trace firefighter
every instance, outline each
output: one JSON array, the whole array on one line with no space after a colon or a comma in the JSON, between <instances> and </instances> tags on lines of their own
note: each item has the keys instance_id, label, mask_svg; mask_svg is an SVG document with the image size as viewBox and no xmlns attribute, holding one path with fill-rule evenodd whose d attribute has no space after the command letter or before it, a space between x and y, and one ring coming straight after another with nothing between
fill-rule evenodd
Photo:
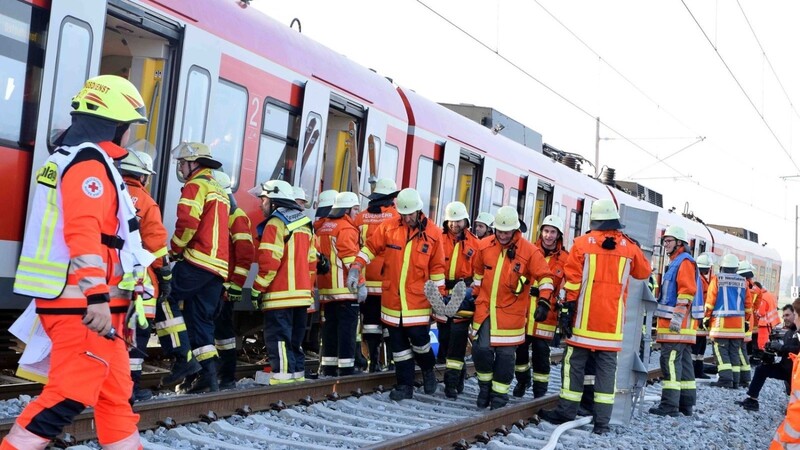
<instances>
[{"instance_id":1,"label":"firefighter","mask_svg":"<svg viewBox=\"0 0 800 450\"><path fill-rule=\"evenodd\" d=\"M144 325L135 326L135 338L136 348L146 351L147 346L152 330L150 323L155 317L157 298L167 297L170 292L171 269L169 264L167 247L168 233L163 224L160 208L144 187L148 185L150 176L154 175L152 157L147 153L133 149L135 145L128 147L128 155L118 163L118 168L126 185L137 213L143 245L146 250L150 251L155 259L148 269L146 281L154 286L154 294L148 298L133 299L141 303L141 311L147 320ZM134 385L132 398L134 402L143 401L152 397L152 391L139 386L144 360L141 353L129 351L131 375Z\"/></svg>"},{"instance_id":2,"label":"firefighter","mask_svg":"<svg viewBox=\"0 0 800 450\"><path fill-rule=\"evenodd\" d=\"M703 325L703 319L697 319L695 325L697 329L696 342L692 347L693 364L695 379L709 379L710 377L704 373L704 361L707 344L707 339L709 332ZM702 286L701 286L704 302L707 297L709 283L715 276L713 273L713 267L710 256L705 253L699 255L696 261L697 266L700 273Z\"/></svg>"},{"instance_id":3,"label":"firefighter","mask_svg":"<svg viewBox=\"0 0 800 450\"><path fill-rule=\"evenodd\" d=\"M154 259L142 246L138 230L129 224L136 222L134 205L112 160L125 157L126 151L118 145L131 123L146 123L145 104L135 86L122 77L103 75L87 80L81 91L72 98L72 124L56 141L57 148L37 173L34 196L26 228L14 286L15 293L33 297L42 326L52 342L48 380L41 394L24 409L0 445L0 449L43 449L86 407L94 407L98 442L105 448L142 449L137 425L139 416L133 413L129 401L133 387L125 341L117 334L122 332L132 293L119 288L124 273L133 273L135 267L148 267ZM144 277L140 271L134 277Z\"/></svg>"},{"instance_id":4,"label":"firefighter","mask_svg":"<svg viewBox=\"0 0 800 450\"><path fill-rule=\"evenodd\" d=\"M696 388L691 350L691 346L695 344L696 336L694 321L692 317L692 305L697 294L702 295L702 285L698 286L699 271L688 247L688 238L685 230L678 226L668 226L662 240L663 247L670 259L670 263L665 273L656 312L657 322L656 342L661 343L660 367L663 375L661 403L657 406L650 408L649 412L655 415L677 417L680 413L690 417L696 401Z\"/></svg>"},{"instance_id":5,"label":"firefighter","mask_svg":"<svg viewBox=\"0 0 800 450\"><path fill-rule=\"evenodd\" d=\"M316 267L316 258L311 221L295 201L292 186L283 180L271 180L262 184L260 195L262 211L266 219L257 253L258 271L251 295L254 305L264 313L264 338L272 371L270 386L305 381L305 358L302 347L306 329L307 309L312 303L312 290Z\"/></svg>"},{"instance_id":6,"label":"firefighter","mask_svg":"<svg viewBox=\"0 0 800 450\"><path fill-rule=\"evenodd\" d=\"M557 295L552 295L548 298L532 295L527 322L525 343L516 348L515 376L517 383L513 391L514 397L523 397L527 389L532 383L533 398L539 398L546 394L549 382L550 364L550 345L555 335L557 320ZM559 216L547 215L539 228L539 237L534 245L542 252L553 276L554 294L560 293L564 280L564 266L569 253L564 247L563 240L564 222ZM530 375L533 368L533 376Z\"/></svg>"},{"instance_id":7,"label":"firefighter","mask_svg":"<svg viewBox=\"0 0 800 450\"><path fill-rule=\"evenodd\" d=\"M172 155L177 161L177 175L179 180L184 182L178 204L175 230L170 243L170 256L176 262L173 268L172 292L168 299L157 310L157 329L162 349L176 357L175 363L170 373L162 379L162 385L167 386L177 384L189 377L179 388L180 392L197 393L218 391L217 366L218 355L214 342L214 319L228 274L229 242L229 219L230 203L227 195L213 176L212 170L221 168L221 163L213 158L209 147L205 144L183 142L172 150ZM176 342L168 331L182 314L186 324L188 339L181 338ZM199 363L203 367L199 373L194 367ZM178 309L182 301L183 310Z\"/></svg>"},{"instance_id":8,"label":"firefighter","mask_svg":"<svg viewBox=\"0 0 800 450\"><path fill-rule=\"evenodd\" d=\"M321 326L320 321L320 300L318 290L314 288L313 302L307 311L307 332L303 344L303 349L311 356L318 358L320 350L320 330ZM331 210L336 196L338 192L332 189L323 191L319 194L313 227L315 234L326 220ZM317 266L316 273L317 277L328 273L330 269L330 261L323 255L319 251L319 242L315 235L314 246L317 252Z\"/></svg>"},{"instance_id":9,"label":"firefighter","mask_svg":"<svg viewBox=\"0 0 800 450\"><path fill-rule=\"evenodd\" d=\"M361 350L356 348L356 337L359 314L359 304L367 299L367 288L364 280L359 284L357 293L351 293L346 284L346 276L360 249L358 230L353 222L359 208L359 198L354 192L342 192L336 195L335 201L327 219L316 232L319 245L319 252L327 257L331 264L330 272L317 278L317 282L325 320L322 326L321 376L343 376L355 374L355 353Z\"/></svg>"},{"instance_id":10,"label":"firefighter","mask_svg":"<svg viewBox=\"0 0 800 450\"><path fill-rule=\"evenodd\" d=\"M747 293L746 280L736 273L739 265L739 260L735 255L727 254L722 257L720 265L720 273L709 283L708 296L705 302L705 315L703 324L709 331L709 335L713 343L714 355L717 361L718 381L709 384L712 386L736 389L739 385L741 367L739 352L745 333L746 323L750 318L752 306L750 302L750 297Z\"/></svg>"},{"instance_id":11,"label":"firefighter","mask_svg":"<svg viewBox=\"0 0 800 450\"><path fill-rule=\"evenodd\" d=\"M315 214L314 229L316 233L319 226L328 216L333 206L335 199L338 194L336 190L330 189L332 190L326 190L321 192L318 199L318 205Z\"/></svg>"},{"instance_id":12,"label":"firefighter","mask_svg":"<svg viewBox=\"0 0 800 450\"><path fill-rule=\"evenodd\" d=\"M574 420L581 399L584 386L584 370L587 359L593 355L596 367L594 402L594 434L604 434L610 431L609 423L614 401L614 393L617 353L621 350L622 338L622 321L625 306L627 286L631 277L638 280L646 280L651 272L650 264L635 241L620 231L623 227L615 203L609 199L599 199L593 203L590 214L590 232L575 239L565 266L566 281L565 286L566 298L559 317L559 324L568 341L562 367L562 387L557 408L551 411L540 411L539 416L549 422L558 424Z\"/></svg>"},{"instance_id":13,"label":"firefighter","mask_svg":"<svg viewBox=\"0 0 800 450\"><path fill-rule=\"evenodd\" d=\"M481 240L492 235L493 233L492 227L494 222L494 218L492 214L487 212L482 212L478 214L478 215L473 226L473 231L476 237Z\"/></svg>"},{"instance_id":14,"label":"firefighter","mask_svg":"<svg viewBox=\"0 0 800 450\"><path fill-rule=\"evenodd\" d=\"M219 355L219 365L218 370L220 391L235 388L235 376L237 348L237 336L234 326L233 314L236 304L242 300L242 290L255 257L255 248L251 228L251 223L246 213L237 205L232 193L232 185L230 177L224 171L214 171L214 177L228 197L230 205L228 224L229 234L229 243L228 276L223 286L222 305L219 312L214 321L214 343Z\"/></svg>"},{"instance_id":15,"label":"firefighter","mask_svg":"<svg viewBox=\"0 0 800 450\"><path fill-rule=\"evenodd\" d=\"M769 336L773 328L780 324L781 320L778 311L777 300L774 295L765 288L757 280L752 283L760 292L759 297L761 300L757 306L754 302L754 311L758 317L757 348L763 351L766 344L769 340Z\"/></svg>"},{"instance_id":16,"label":"firefighter","mask_svg":"<svg viewBox=\"0 0 800 450\"><path fill-rule=\"evenodd\" d=\"M444 386L445 394L448 398L457 398L458 393L463 392L465 372L464 363L470 323L474 312L474 302L471 288L474 272L473 266L474 258L478 251L480 241L469 230L469 216L465 205L460 202L452 202L445 206L443 228L443 239L444 261L446 270L445 283L446 291L451 295L458 282L464 282L464 294L452 295L450 308L445 308L444 303L438 302L441 311L437 312L437 305L432 300L433 316L437 323L439 343L438 355L439 363L445 362Z\"/></svg>"},{"instance_id":17,"label":"firefighter","mask_svg":"<svg viewBox=\"0 0 800 450\"><path fill-rule=\"evenodd\" d=\"M397 194L396 205L400 218L386 220L370 235L349 271L347 282L350 292L357 292L361 270L377 256L384 256L381 302L381 318L389 331L389 341L396 369L397 386L390 394L390 398L396 401L413 398L414 359L422 370L424 393L433 395L438 387L434 372L435 358L431 346L429 331L431 310L430 303L424 294L424 285L430 279L443 295L445 272L441 231L421 212L424 205L418 191L407 187Z\"/></svg>"},{"instance_id":18,"label":"firefighter","mask_svg":"<svg viewBox=\"0 0 800 450\"><path fill-rule=\"evenodd\" d=\"M310 200L307 195L305 191L302 187L295 186L293 189L294 200L301 208L303 210L307 209Z\"/></svg>"},{"instance_id":19,"label":"firefighter","mask_svg":"<svg viewBox=\"0 0 800 450\"><path fill-rule=\"evenodd\" d=\"M793 366L791 378L791 394L784 421L778 427L773 437L769 450L784 450L797 447L800 442L800 435L796 430L800 429L800 360L796 354L790 354L789 356L793 362ZM800 327L800 299L795 299L792 304L795 314L795 326Z\"/></svg>"},{"instance_id":20,"label":"firefighter","mask_svg":"<svg viewBox=\"0 0 800 450\"><path fill-rule=\"evenodd\" d=\"M361 330L362 339L366 342L368 353L368 369L370 373L381 371L380 358L380 347L384 337L384 330L381 319L381 297L382 291L384 255L380 254L374 257L366 268L365 276L368 295L366 301L361 304L362 325ZM399 215L393 201L399 192L394 180L383 178L377 181L370 195L367 209L356 216L355 223L359 229L362 245L369 239L381 223L399 220Z\"/></svg>"},{"instance_id":21,"label":"firefighter","mask_svg":"<svg viewBox=\"0 0 800 450\"><path fill-rule=\"evenodd\" d=\"M474 264L475 276L473 292L476 298L475 312L471 333L473 337L473 358L480 388L477 400L477 407L495 409L505 406L509 400L508 393L514 374L516 347L525 343L526 322L530 303L530 296L535 295L548 303L553 293L553 278L549 266L540 250L525 239L520 231L520 221L516 209L510 206L499 208L495 216L495 236L482 242Z\"/></svg>"},{"instance_id":22,"label":"firefighter","mask_svg":"<svg viewBox=\"0 0 800 450\"><path fill-rule=\"evenodd\" d=\"M747 388L752 378L750 362L750 356L753 352L754 343L753 342L754 334L757 332L756 327L757 322L754 314L751 313L745 324L745 331L742 344L739 349L740 372L739 381L739 387ZM761 290L754 285L754 268L752 264L745 260L741 260L736 272L746 280L746 294L749 298L751 306L751 311L755 311L755 306L761 302L760 294Z\"/></svg>"}]
</instances>

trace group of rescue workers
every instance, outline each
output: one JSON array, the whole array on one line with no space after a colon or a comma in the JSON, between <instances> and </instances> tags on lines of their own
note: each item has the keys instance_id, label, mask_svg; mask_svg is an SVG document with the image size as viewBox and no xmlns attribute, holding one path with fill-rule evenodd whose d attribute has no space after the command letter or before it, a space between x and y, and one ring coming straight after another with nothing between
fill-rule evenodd
<instances>
[{"instance_id":1,"label":"group of rescue workers","mask_svg":"<svg viewBox=\"0 0 800 450\"><path fill-rule=\"evenodd\" d=\"M593 378L594 433L608 433L615 392L617 353L621 351L623 318L629 279L648 280L652 267L635 240L624 234L615 202L600 198L591 207L589 233L575 237L571 250L564 247L564 220L552 214L543 218L534 244L525 239L516 207L502 206L494 216L482 211L472 224L466 206L459 201L446 204L441 228L425 215L422 197L412 188L399 190L392 179L376 180L365 212L356 193L327 190L320 194L314 223L305 213L306 194L282 180L265 181L254 191L266 220L254 228L232 197L231 181L205 143L182 143L172 151L182 188L174 234L169 238L158 206L145 189L154 172L152 157L147 152L119 147L130 124L146 122L144 102L135 87L123 78L106 74L89 80L72 101L72 126L59 137L56 147L37 176L32 217L27 225L14 291L34 298L41 322L53 342L49 380L40 396L28 405L2 443L0 449L44 449L85 406L94 406L99 443L106 449L142 449L131 402L153 395L138 386L152 321L162 349L176 360L161 383L192 394L227 389L235 385L236 347L233 313L253 263L259 268L249 295L255 308L264 313L264 340L272 371L269 384L294 383L306 379L303 340L317 289L322 312L320 376L351 375L357 368L359 322L370 372L381 370L380 348L385 329L397 383L389 398L398 401L412 398L415 362L421 369L425 394L438 390L434 367L438 359L445 364L444 394L455 399L464 390L465 356L470 343L479 386L477 407L505 407L515 377L513 396L523 397L530 387L535 398L546 394L550 371L549 348L556 334L566 339L559 404L555 410L539 412L540 417L555 424L573 420L579 412L586 379ZM758 326L757 346L763 347L778 320L776 300L753 280L753 267L731 254L724 255L716 277L708 254L694 260L685 230L670 225L662 238L669 261L659 298L657 340L661 344L662 400L650 413L664 416L693 415L696 376L702 378L706 336L712 339L720 379L712 385L731 389L748 384L751 373L744 345L751 327ZM776 433L775 442L800 442L798 419L800 382L793 382L789 417ZM438 355L434 355L430 334L432 320L438 329ZM126 337L137 349L128 356Z\"/></svg>"}]
</instances>

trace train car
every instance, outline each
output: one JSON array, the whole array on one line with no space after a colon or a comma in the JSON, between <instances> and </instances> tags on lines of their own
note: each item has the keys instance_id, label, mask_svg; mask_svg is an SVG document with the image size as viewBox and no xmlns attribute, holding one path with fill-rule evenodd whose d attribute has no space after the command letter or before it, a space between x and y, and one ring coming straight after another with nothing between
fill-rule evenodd
<instances>
[{"instance_id":1,"label":"train car","mask_svg":"<svg viewBox=\"0 0 800 450\"><path fill-rule=\"evenodd\" d=\"M371 182L382 177L394 178L401 187L411 186L421 191L427 214L439 223L445 204L456 199L467 204L473 218L481 211L495 212L501 205L514 205L527 226L526 237L533 240L544 216L555 213L565 220L565 244L588 230L590 205L597 199L613 196L618 203L658 213L659 230L674 224L685 226L696 241L694 252L734 253L753 262L770 290L777 291L781 262L774 251L722 233L628 195L504 137L374 73L237 0L206 0L195 2L176 0L5 0L0 3L0 79L5 95L0 98L0 176L5 181L5 212L0 219L0 251L7 255L19 255L33 173L46 158L51 139L70 124L70 100L87 78L100 74L116 74L127 77L140 89L146 102L149 124L132 127L129 143L148 142L158 173L151 182L151 191L163 209L165 225L172 230L181 186L168 151L183 141L205 141L231 178L237 202L257 224L262 218L255 199L246 192L266 180L279 178L304 188L311 200L311 215L320 191L332 189L369 193ZM0 263L0 320L10 322L31 300L11 293L17 257L5 257ZM644 245L659 245L660 235Z\"/></svg>"}]
</instances>

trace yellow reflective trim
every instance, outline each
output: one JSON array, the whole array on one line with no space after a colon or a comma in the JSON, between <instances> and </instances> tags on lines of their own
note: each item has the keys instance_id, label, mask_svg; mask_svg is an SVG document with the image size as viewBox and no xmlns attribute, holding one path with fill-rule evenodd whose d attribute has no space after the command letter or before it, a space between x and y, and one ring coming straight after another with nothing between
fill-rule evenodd
<instances>
[{"instance_id":1,"label":"yellow reflective trim","mask_svg":"<svg viewBox=\"0 0 800 450\"><path fill-rule=\"evenodd\" d=\"M492 282L492 286L490 296L490 316L490 334L494 334L498 328L497 323L497 314L491 314L491 312L496 311L497 295L501 274L506 252L501 251L496 264L495 271Z\"/></svg>"},{"instance_id":2,"label":"yellow reflective trim","mask_svg":"<svg viewBox=\"0 0 800 450\"><path fill-rule=\"evenodd\" d=\"M38 268L30 265L21 263L18 267L18 271L22 271L44 275L58 277L63 279L67 269L66 264L60 271L56 270L50 270Z\"/></svg>"},{"instance_id":3,"label":"yellow reflective trim","mask_svg":"<svg viewBox=\"0 0 800 450\"><path fill-rule=\"evenodd\" d=\"M584 274L584 279L586 282L584 286L583 300L583 304L581 308L581 315L574 327L584 331L587 327L592 296L592 290L596 273L597 263L595 254L589 254L588 274Z\"/></svg>"},{"instance_id":4,"label":"yellow reflective trim","mask_svg":"<svg viewBox=\"0 0 800 450\"><path fill-rule=\"evenodd\" d=\"M40 260L24 256L20 256L20 261L28 262L32 264L44 266L49 266L60 270L68 267L68 263L62 263L54 262L46 260Z\"/></svg>"},{"instance_id":5,"label":"yellow reflective trim","mask_svg":"<svg viewBox=\"0 0 800 450\"><path fill-rule=\"evenodd\" d=\"M564 286L565 290L573 290L571 291L578 290L582 284L578 283L566 282Z\"/></svg>"},{"instance_id":6,"label":"yellow reflective trim","mask_svg":"<svg viewBox=\"0 0 800 450\"><path fill-rule=\"evenodd\" d=\"M456 272L459 253L460 246L460 242L457 242L454 247L451 257L450 265L448 275L448 279L453 280L456 278Z\"/></svg>"},{"instance_id":7,"label":"yellow reflective trim","mask_svg":"<svg viewBox=\"0 0 800 450\"><path fill-rule=\"evenodd\" d=\"M249 233L234 233L231 237L233 241L238 241L242 240L250 242L252 242L252 235Z\"/></svg>"},{"instance_id":8,"label":"yellow reflective trim","mask_svg":"<svg viewBox=\"0 0 800 450\"><path fill-rule=\"evenodd\" d=\"M168 250L166 246L163 247L151 253L153 257L157 259L165 256L168 254Z\"/></svg>"},{"instance_id":9,"label":"yellow reflective trim","mask_svg":"<svg viewBox=\"0 0 800 450\"><path fill-rule=\"evenodd\" d=\"M399 290L401 304L401 310L406 311L408 308L406 296L406 289L407 275L410 269L409 267L411 250L412 250L412 241L405 244L405 246L401 271Z\"/></svg>"}]
</instances>

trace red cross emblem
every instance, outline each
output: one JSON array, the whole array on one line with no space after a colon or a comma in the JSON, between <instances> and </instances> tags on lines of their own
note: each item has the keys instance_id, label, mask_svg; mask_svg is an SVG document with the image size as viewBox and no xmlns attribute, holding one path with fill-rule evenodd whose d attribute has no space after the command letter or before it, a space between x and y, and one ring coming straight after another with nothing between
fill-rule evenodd
<instances>
[{"instance_id":1,"label":"red cross emblem","mask_svg":"<svg viewBox=\"0 0 800 450\"><path fill-rule=\"evenodd\" d=\"M89 177L84 180L82 187L83 191L89 198L99 198L103 193L103 185L101 181L96 177Z\"/></svg>"}]
</instances>

